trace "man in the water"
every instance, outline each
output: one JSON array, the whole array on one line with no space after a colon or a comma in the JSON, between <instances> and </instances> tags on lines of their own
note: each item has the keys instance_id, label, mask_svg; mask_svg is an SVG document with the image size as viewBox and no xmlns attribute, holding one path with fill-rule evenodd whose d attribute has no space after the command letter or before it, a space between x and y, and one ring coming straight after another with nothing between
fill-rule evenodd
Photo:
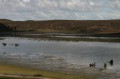
<instances>
[{"instance_id":1,"label":"man in the water","mask_svg":"<svg viewBox=\"0 0 120 79\"><path fill-rule=\"evenodd\" d=\"M113 65L113 60L109 60L111 61L109 62L112 67Z\"/></svg>"},{"instance_id":2,"label":"man in the water","mask_svg":"<svg viewBox=\"0 0 120 79\"><path fill-rule=\"evenodd\" d=\"M107 64L105 62L104 64L104 69L108 68L107 67Z\"/></svg>"}]
</instances>

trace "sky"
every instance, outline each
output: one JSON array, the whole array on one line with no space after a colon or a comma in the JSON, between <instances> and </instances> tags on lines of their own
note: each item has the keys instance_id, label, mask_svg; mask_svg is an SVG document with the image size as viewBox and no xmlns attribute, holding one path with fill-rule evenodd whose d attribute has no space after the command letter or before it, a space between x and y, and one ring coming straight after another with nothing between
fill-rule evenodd
<instances>
[{"instance_id":1,"label":"sky","mask_svg":"<svg viewBox=\"0 0 120 79\"><path fill-rule=\"evenodd\" d=\"M19 20L52 20L56 19L75 20L99 20L116 19L120 19L120 0L0 0L0 19L4 19Z\"/></svg>"}]
</instances>

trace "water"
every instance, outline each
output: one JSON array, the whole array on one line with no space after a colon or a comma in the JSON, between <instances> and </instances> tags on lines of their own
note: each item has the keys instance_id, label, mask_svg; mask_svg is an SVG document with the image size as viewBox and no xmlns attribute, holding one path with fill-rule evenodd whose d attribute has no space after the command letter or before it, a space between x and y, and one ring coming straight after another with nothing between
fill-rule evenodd
<instances>
[{"instance_id":1,"label":"water","mask_svg":"<svg viewBox=\"0 0 120 79\"><path fill-rule=\"evenodd\" d=\"M90 63L94 63L95 62L97 66L97 68L103 68L104 63L107 63L108 69L112 70L113 71L120 71L120 43L99 42L86 42L81 41L77 42L69 41L54 41L38 39L23 38L17 37L2 37L5 39L0 40L0 61L4 61L18 64L32 67L46 69L51 69L55 70L60 69L78 69L82 67L88 67ZM109 63L108 63L112 58L114 61L113 67L112 65L111 67ZM8 44L5 46L2 44L4 43ZM17 46L15 46L15 44L20 44Z\"/></svg>"}]
</instances>

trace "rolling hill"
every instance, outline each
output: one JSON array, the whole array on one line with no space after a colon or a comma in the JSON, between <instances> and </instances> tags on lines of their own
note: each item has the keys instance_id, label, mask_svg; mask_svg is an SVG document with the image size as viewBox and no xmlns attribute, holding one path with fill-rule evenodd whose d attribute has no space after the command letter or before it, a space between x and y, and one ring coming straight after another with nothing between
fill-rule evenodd
<instances>
[{"instance_id":1,"label":"rolling hill","mask_svg":"<svg viewBox=\"0 0 120 79\"><path fill-rule=\"evenodd\" d=\"M0 19L0 32L1 32L5 31L4 32L12 30L17 31L22 31L37 32L55 32L70 33L74 33L89 34L109 34L113 33L112 34L116 33L119 34L120 32L120 20L54 20L38 21L34 21L30 20L26 21L15 21L4 19Z\"/></svg>"}]
</instances>

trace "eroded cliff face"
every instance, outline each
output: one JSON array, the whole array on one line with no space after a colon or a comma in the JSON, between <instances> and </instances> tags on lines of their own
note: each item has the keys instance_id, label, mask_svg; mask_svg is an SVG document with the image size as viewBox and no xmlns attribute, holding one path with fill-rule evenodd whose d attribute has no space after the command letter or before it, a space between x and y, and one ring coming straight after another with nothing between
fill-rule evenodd
<instances>
[{"instance_id":1,"label":"eroded cliff face","mask_svg":"<svg viewBox=\"0 0 120 79\"><path fill-rule=\"evenodd\" d=\"M90 34L99 33L119 33L120 31L120 20L102 20L92 21L88 20L84 21L76 20L57 20L41 21L18 21L4 20L0 20L0 23L2 23L1 26L0 30L2 31L6 30L5 31L11 30L22 31L27 31L42 32L58 32L73 33L89 33L87 34L92 33ZM3 28L4 27L6 28Z\"/></svg>"}]
</instances>

